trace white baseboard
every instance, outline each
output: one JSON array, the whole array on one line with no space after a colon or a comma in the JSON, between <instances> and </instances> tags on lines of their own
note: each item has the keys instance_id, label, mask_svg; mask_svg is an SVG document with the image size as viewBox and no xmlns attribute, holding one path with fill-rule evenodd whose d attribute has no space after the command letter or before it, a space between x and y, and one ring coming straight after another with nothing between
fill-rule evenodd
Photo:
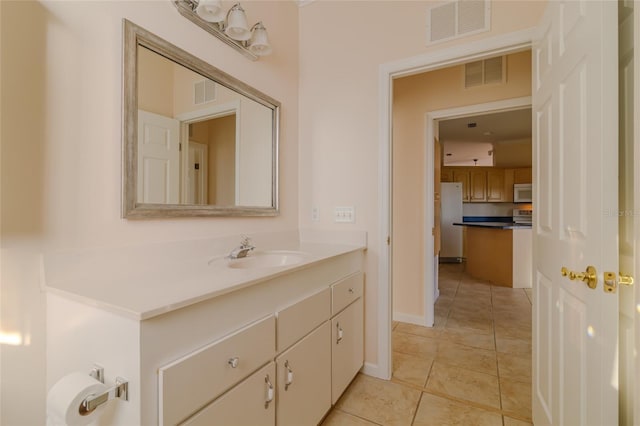
<instances>
[{"instance_id":1,"label":"white baseboard","mask_svg":"<svg viewBox=\"0 0 640 426\"><path fill-rule=\"evenodd\" d=\"M374 364L365 362L364 365L361 370L362 373L369 376L385 380L390 380L390 378L386 374L382 372L378 364Z\"/></svg>"},{"instance_id":2,"label":"white baseboard","mask_svg":"<svg viewBox=\"0 0 640 426\"><path fill-rule=\"evenodd\" d=\"M393 312L393 321L397 321L417 325L426 326L425 319L423 316L419 316L397 312Z\"/></svg>"}]
</instances>

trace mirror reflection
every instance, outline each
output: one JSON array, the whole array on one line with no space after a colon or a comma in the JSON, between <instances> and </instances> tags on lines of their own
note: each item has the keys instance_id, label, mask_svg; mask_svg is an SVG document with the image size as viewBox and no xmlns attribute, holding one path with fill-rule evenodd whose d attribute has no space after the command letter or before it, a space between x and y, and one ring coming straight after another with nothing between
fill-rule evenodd
<instances>
[{"instance_id":1,"label":"mirror reflection","mask_svg":"<svg viewBox=\"0 0 640 426\"><path fill-rule=\"evenodd\" d=\"M163 56L139 44L137 48L138 89L137 186L137 203L267 207L273 207L274 110Z\"/></svg>"}]
</instances>

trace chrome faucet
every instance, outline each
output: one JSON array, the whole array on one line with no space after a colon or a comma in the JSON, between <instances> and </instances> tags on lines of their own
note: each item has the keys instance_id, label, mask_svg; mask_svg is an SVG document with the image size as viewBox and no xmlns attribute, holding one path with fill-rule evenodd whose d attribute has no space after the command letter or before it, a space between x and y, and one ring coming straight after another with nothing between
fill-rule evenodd
<instances>
[{"instance_id":1,"label":"chrome faucet","mask_svg":"<svg viewBox=\"0 0 640 426\"><path fill-rule=\"evenodd\" d=\"M230 259L238 259L246 257L249 253L251 251L255 249L255 247L251 245L251 242L249 238L245 236L243 236L241 241L241 245L232 250L231 252L227 257Z\"/></svg>"}]
</instances>

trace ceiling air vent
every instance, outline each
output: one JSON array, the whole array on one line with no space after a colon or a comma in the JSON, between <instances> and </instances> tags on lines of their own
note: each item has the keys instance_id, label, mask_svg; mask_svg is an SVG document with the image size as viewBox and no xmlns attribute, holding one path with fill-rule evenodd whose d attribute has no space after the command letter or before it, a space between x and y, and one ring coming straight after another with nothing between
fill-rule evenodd
<instances>
[{"instance_id":1,"label":"ceiling air vent","mask_svg":"<svg viewBox=\"0 0 640 426\"><path fill-rule=\"evenodd\" d=\"M490 30L490 0L455 0L431 7L427 12L427 44L430 44L462 37Z\"/></svg>"},{"instance_id":2,"label":"ceiling air vent","mask_svg":"<svg viewBox=\"0 0 640 426\"><path fill-rule=\"evenodd\" d=\"M473 87L487 84L504 83L506 79L506 59L504 56L500 56L480 61L477 61L465 64L465 88Z\"/></svg>"},{"instance_id":3,"label":"ceiling air vent","mask_svg":"<svg viewBox=\"0 0 640 426\"><path fill-rule=\"evenodd\" d=\"M208 79L207 79L194 83L194 104L197 105L203 104L215 100L215 83Z\"/></svg>"}]
</instances>

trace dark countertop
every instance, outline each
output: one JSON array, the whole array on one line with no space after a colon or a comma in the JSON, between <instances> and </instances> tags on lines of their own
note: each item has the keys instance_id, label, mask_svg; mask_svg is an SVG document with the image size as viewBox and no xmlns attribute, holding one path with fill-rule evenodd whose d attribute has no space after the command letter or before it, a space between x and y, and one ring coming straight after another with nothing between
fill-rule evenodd
<instances>
[{"instance_id":1,"label":"dark countertop","mask_svg":"<svg viewBox=\"0 0 640 426\"><path fill-rule=\"evenodd\" d=\"M529 224L521 224L502 222L457 222L452 225L463 226L480 227L484 228L503 229L530 229L533 227Z\"/></svg>"}]
</instances>

